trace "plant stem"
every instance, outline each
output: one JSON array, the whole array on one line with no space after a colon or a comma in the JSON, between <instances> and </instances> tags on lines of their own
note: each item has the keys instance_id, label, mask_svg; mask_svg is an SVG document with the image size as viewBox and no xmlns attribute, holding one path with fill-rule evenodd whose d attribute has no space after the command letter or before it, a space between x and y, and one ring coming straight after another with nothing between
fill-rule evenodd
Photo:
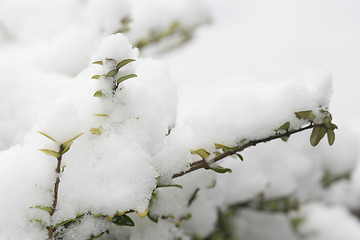
<instances>
[{"instance_id":1,"label":"plant stem","mask_svg":"<svg viewBox=\"0 0 360 240\"><path fill-rule=\"evenodd\" d=\"M61 165L62 157L64 150L63 144L62 146L61 144L59 151L60 155L57 159L57 166L55 171L56 171L57 176L56 181L54 185L54 194L53 201L52 210L50 213L51 218L50 220L50 224L51 225L47 226L48 232L48 238L51 239L52 239L54 231L55 231L54 226L52 222L52 217L56 210L58 197L58 192L60 181L60 177Z\"/></svg>"},{"instance_id":2,"label":"plant stem","mask_svg":"<svg viewBox=\"0 0 360 240\"><path fill-rule=\"evenodd\" d=\"M230 156L242 151L247 148L252 146L256 146L259 143L263 143L284 137L288 137L293 134L304 131L305 130L313 128L316 126L321 126L311 123L308 126L287 132L283 134L276 134L272 136L266 138L255 140L250 141L245 144L241 145L239 145L233 150L227 151L219 155L218 156L206 161L204 159L197 161L194 162L190 164L190 168L187 170L173 175L172 178L177 178L194 171L200 169L208 169L208 164L210 164L218 161L223 159L228 156Z\"/></svg>"}]
</instances>

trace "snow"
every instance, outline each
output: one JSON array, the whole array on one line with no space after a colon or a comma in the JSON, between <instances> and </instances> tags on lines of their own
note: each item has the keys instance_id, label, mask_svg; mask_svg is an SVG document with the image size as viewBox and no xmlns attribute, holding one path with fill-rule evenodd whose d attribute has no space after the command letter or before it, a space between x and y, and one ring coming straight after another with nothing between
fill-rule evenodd
<instances>
[{"instance_id":1,"label":"snow","mask_svg":"<svg viewBox=\"0 0 360 240\"><path fill-rule=\"evenodd\" d=\"M175 1L164 3L157 0L146 1L84 0L49 3L41 0L31 2L0 0L0 107L1 111L0 140L0 239L46 239L46 227L35 220L53 224L84 214L81 221L66 229L65 239L86 239L109 229L102 239L171 239L175 237L190 239L193 234L205 237L213 231L217 218L217 209L226 210L229 205L255 199L262 193L267 199L289 196L300 201L300 212L265 214L250 209L240 210L234 217L236 237L250 239L293 239L289 218L294 214L306 216L299 230L313 240L330 239L355 239L359 234L359 221L351 213L359 210L359 113L355 110L358 99L357 69L359 56L358 4L355 0L344 2L339 0L290 2L284 0L268 1ZM233 146L245 139L251 140L270 137L284 122L290 122L290 129L296 129L308 123L295 117L295 112L311 110L317 115L316 124L322 120L318 109L328 107L338 127L334 146L329 147L325 138L315 149L309 143L310 132L299 133L284 143L279 140L247 149L242 153L245 161L231 156L217 164L232 169L232 173L220 175L210 170L200 170L173 180L172 175L187 170L189 163L201 159L189 151L202 148L214 153L216 143ZM214 20L212 25L197 29L193 39L188 44L163 54L147 49L139 51L131 45L153 33L165 31L176 21L185 29L209 22L211 10ZM104 218L93 218L97 214L111 216L117 212L132 211L145 212L150 207L150 214L160 217L158 225L133 213L127 214L136 222L133 228L116 226ZM81 134L62 158L63 172L55 174L56 158L44 154L39 149L59 150L59 145ZM51 206L53 202L53 189L56 176L61 178L57 208L51 220L49 214L35 206ZM327 174L338 176L352 173L351 180L343 179L324 189L321 179ZM125 58L136 60L119 69L114 78L104 76ZM129 74L138 75L121 83L117 90L113 90L114 80ZM130 31L124 35L115 33L124 27L122 19L130 17ZM156 197L150 201L157 184L180 184L183 188L169 187L155 189ZM104 97L92 97L99 89L105 93ZM166 39L152 47L164 48ZM90 129L98 128L101 134L93 134ZM37 132L48 134L55 142ZM95 75L101 75L100 79L91 79ZM102 60L103 65L91 63Z\"/></svg>"}]
</instances>

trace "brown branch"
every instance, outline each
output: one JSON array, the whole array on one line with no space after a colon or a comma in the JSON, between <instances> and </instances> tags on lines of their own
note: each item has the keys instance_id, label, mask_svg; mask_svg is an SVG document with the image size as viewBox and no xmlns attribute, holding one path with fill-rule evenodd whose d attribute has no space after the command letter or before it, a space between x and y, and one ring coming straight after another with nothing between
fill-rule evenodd
<instances>
[{"instance_id":1,"label":"brown branch","mask_svg":"<svg viewBox=\"0 0 360 240\"><path fill-rule=\"evenodd\" d=\"M234 150L227 151L209 160L199 160L190 164L190 168L187 170L173 175L172 178L177 178L194 171L200 169L208 169L208 164L210 164L218 161L242 151L247 148L252 146L256 146L259 143L263 143L284 137L288 137L293 134L307 130L313 128L320 125L318 125L311 123L308 126L294 130L281 134L276 134L272 136L266 138L255 140L250 141L242 145L238 145Z\"/></svg>"},{"instance_id":2,"label":"brown branch","mask_svg":"<svg viewBox=\"0 0 360 240\"><path fill-rule=\"evenodd\" d=\"M60 176L61 166L62 156L65 150L63 145L60 145L59 153L60 155L57 159L57 166L55 172L56 170L57 176L56 181L54 185L54 195L53 200L52 211L50 212L50 216L52 217L56 210L58 197L58 192L60 181ZM48 238L51 239L52 239L54 231L55 231L54 226L52 223L52 221L50 221L50 225L46 227L48 231Z\"/></svg>"}]
</instances>

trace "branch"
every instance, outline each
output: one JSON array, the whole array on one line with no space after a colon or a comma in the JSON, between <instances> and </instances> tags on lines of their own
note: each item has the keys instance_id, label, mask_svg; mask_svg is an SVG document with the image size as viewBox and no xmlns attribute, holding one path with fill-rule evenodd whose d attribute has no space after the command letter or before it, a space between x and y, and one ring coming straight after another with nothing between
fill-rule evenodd
<instances>
[{"instance_id":1,"label":"branch","mask_svg":"<svg viewBox=\"0 0 360 240\"><path fill-rule=\"evenodd\" d=\"M252 146L256 146L259 143L263 143L284 137L288 137L293 134L304 131L310 129L311 129L317 126L321 126L321 124L316 124L310 123L308 126L294 130L288 131L286 133L282 134L276 134L276 135L261 139L255 140L250 141L245 144L241 145L239 145L233 150L227 151L209 160L204 159L191 163L189 169L180 173L176 174L173 175L172 178L177 178L194 171L200 169L209 169L209 164L214 163L227 157L235 154L242 151L247 148Z\"/></svg>"}]
</instances>

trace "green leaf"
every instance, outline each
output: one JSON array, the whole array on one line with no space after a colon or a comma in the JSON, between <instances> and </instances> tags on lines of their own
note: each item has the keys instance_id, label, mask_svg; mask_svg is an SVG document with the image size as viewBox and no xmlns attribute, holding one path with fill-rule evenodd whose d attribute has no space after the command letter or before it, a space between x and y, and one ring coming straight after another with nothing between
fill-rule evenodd
<instances>
[{"instance_id":1,"label":"green leaf","mask_svg":"<svg viewBox=\"0 0 360 240\"><path fill-rule=\"evenodd\" d=\"M108 234L110 233L109 230L105 230L107 231L102 232L97 235L91 234L90 238L87 240L92 240L98 238L99 238L105 234L105 233Z\"/></svg>"},{"instance_id":2,"label":"green leaf","mask_svg":"<svg viewBox=\"0 0 360 240\"><path fill-rule=\"evenodd\" d=\"M337 129L338 129L338 126L332 123L331 124L331 128L332 130Z\"/></svg>"},{"instance_id":3,"label":"green leaf","mask_svg":"<svg viewBox=\"0 0 360 240\"><path fill-rule=\"evenodd\" d=\"M325 126L321 125L322 126L316 126L314 127L311 135L310 140L312 146L316 146L324 136L327 131L326 130Z\"/></svg>"},{"instance_id":4,"label":"green leaf","mask_svg":"<svg viewBox=\"0 0 360 240\"><path fill-rule=\"evenodd\" d=\"M282 141L287 142L289 138L288 136L285 136L281 137L281 139Z\"/></svg>"},{"instance_id":5,"label":"green leaf","mask_svg":"<svg viewBox=\"0 0 360 240\"><path fill-rule=\"evenodd\" d=\"M112 70L105 75L103 76L108 77L113 77L117 74L117 70Z\"/></svg>"},{"instance_id":6,"label":"green leaf","mask_svg":"<svg viewBox=\"0 0 360 240\"><path fill-rule=\"evenodd\" d=\"M111 221L115 224L119 226L133 226L135 225L131 218L126 215L122 215L120 216L116 215Z\"/></svg>"},{"instance_id":7,"label":"green leaf","mask_svg":"<svg viewBox=\"0 0 360 240\"><path fill-rule=\"evenodd\" d=\"M325 118L324 116L323 122L326 128L331 128L331 119L330 118L326 116Z\"/></svg>"},{"instance_id":8,"label":"green leaf","mask_svg":"<svg viewBox=\"0 0 360 240\"><path fill-rule=\"evenodd\" d=\"M315 119L315 116L311 110L307 110L309 111L305 111L295 112L295 114L298 119L302 119L312 121Z\"/></svg>"},{"instance_id":9,"label":"green leaf","mask_svg":"<svg viewBox=\"0 0 360 240\"><path fill-rule=\"evenodd\" d=\"M39 149L39 150L47 155L57 157L55 158L59 158L61 156L60 153L52 150L46 149Z\"/></svg>"},{"instance_id":10,"label":"green leaf","mask_svg":"<svg viewBox=\"0 0 360 240\"><path fill-rule=\"evenodd\" d=\"M98 79L102 76L99 75L95 75L90 79Z\"/></svg>"},{"instance_id":11,"label":"green leaf","mask_svg":"<svg viewBox=\"0 0 360 240\"><path fill-rule=\"evenodd\" d=\"M327 136L329 145L332 146L335 140L335 135L334 130L328 128L327 131Z\"/></svg>"},{"instance_id":12,"label":"green leaf","mask_svg":"<svg viewBox=\"0 0 360 240\"><path fill-rule=\"evenodd\" d=\"M124 76L120 78L117 80L117 84L119 84L124 81L131 78L137 77L137 75L135 74L130 74L125 76Z\"/></svg>"},{"instance_id":13,"label":"green leaf","mask_svg":"<svg viewBox=\"0 0 360 240\"><path fill-rule=\"evenodd\" d=\"M69 219L64 221L63 221L55 225L54 229L56 230L57 228L71 222L75 221L77 219Z\"/></svg>"},{"instance_id":14,"label":"green leaf","mask_svg":"<svg viewBox=\"0 0 360 240\"><path fill-rule=\"evenodd\" d=\"M116 67L118 70L122 67L126 65L131 62L136 61L133 59L124 59L126 60L122 60Z\"/></svg>"},{"instance_id":15,"label":"green leaf","mask_svg":"<svg viewBox=\"0 0 360 240\"><path fill-rule=\"evenodd\" d=\"M67 141L62 144L64 146L69 145L67 144L72 144L74 140L75 140L79 137L85 133L81 133L79 134Z\"/></svg>"},{"instance_id":16,"label":"green leaf","mask_svg":"<svg viewBox=\"0 0 360 240\"><path fill-rule=\"evenodd\" d=\"M62 154L64 154L68 151L69 151L70 148L73 143L74 142L71 142L69 143L65 146L63 151Z\"/></svg>"},{"instance_id":17,"label":"green leaf","mask_svg":"<svg viewBox=\"0 0 360 240\"><path fill-rule=\"evenodd\" d=\"M100 90L96 91L98 92L94 92L96 93L92 96L97 97L102 97L104 95L102 91Z\"/></svg>"},{"instance_id":18,"label":"green leaf","mask_svg":"<svg viewBox=\"0 0 360 240\"><path fill-rule=\"evenodd\" d=\"M288 130L290 126L290 122L287 122L285 123L277 129L273 130L277 132L280 130L286 130L287 131Z\"/></svg>"},{"instance_id":19,"label":"green leaf","mask_svg":"<svg viewBox=\"0 0 360 240\"><path fill-rule=\"evenodd\" d=\"M73 141L77 139L79 137L85 133L81 133L77 135L69 140L65 142L61 145L64 150L63 149L63 154L67 152L70 148L73 143Z\"/></svg>"},{"instance_id":20,"label":"green leaf","mask_svg":"<svg viewBox=\"0 0 360 240\"><path fill-rule=\"evenodd\" d=\"M205 159L210 156L210 153L203 149L199 149L195 150L190 150L191 154L196 154L203 158L204 159Z\"/></svg>"},{"instance_id":21,"label":"green leaf","mask_svg":"<svg viewBox=\"0 0 360 240\"><path fill-rule=\"evenodd\" d=\"M182 188L180 189L184 188L180 185L176 184L170 184L168 185L158 185L157 188L173 187Z\"/></svg>"},{"instance_id":22,"label":"green leaf","mask_svg":"<svg viewBox=\"0 0 360 240\"><path fill-rule=\"evenodd\" d=\"M93 135L94 134L100 135L102 132L101 128L91 128L90 131Z\"/></svg>"},{"instance_id":23,"label":"green leaf","mask_svg":"<svg viewBox=\"0 0 360 240\"><path fill-rule=\"evenodd\" d=\"M43 210L49 213L49 214L53 213L53 208L51 207L44 206L46 207L42 206L35 206L35 208Z\"/></svg>"},{"instance_id":24,"label":"green leaf","mask_svg":"<svg viewBox=\"0 0 360 240\"><path fill-rule=\"evenodd\" d=\"M232 151L236 149L236 145L235 147L230 147L217 143L215 143L216 150L217 149L221 149L225 152L226 151Z\"/></svg>"},{"instance_id":25,"label":"green leaf","mask_svg":"<svg viewBox=\"0 0 360 240\"><path fill-rule=\"evenodd\" d=\"M147 215L150 220L156 223L158 223L158 217L156 217L152 216L149 212Z\"/></svg>"},{"instance_id":26,"label":"green leaf","mask_svg":"<svg viewBox=\"0 0 360 240\"><path fill-rule=\"evenodd\" d=\"M105 58L106 61L116 61L114 59L110 58Z\"/></svg>"},{"instance_id":27,"label":"green leaf","mask_svg":"<svg viewBox=\"0 0 360 240\"><path fill-rule=\"evenodd\" d=\"M64 170L67 165L66 164L62 166L62 172L64 172Z\"/></svg>"},{"instance_id":28,"label":"green leaf","mask_svg":"<svg viewBox=\"0 0 360 240\"><path fill-rule=\"evenodd\" d=\"M94 116L107 117L108 117L108 114L95 114Z\"/></svg>"},{"instance_id":29,"label":"green leaf","mask_svg":"<svg viewBox=\"0 0 360 240\"><path fill-rule=\"evenodd\" d=\"M101 61L96 61L91 64L96 64L103 65L103 62Z\"/></svg>"},{"instance_id":30,"label":"green leaf","mask_svg":"<svg viewBox=\"0 0 360 240\"><path fill-rule=\"evenodd\" d=\"M242 162L244 160L242 155L241 155L237 153L236 156L239 157L239 158Z\"/></svg>"},{"instance_id":31,"label":"green leaf","mask_svg":"<svg viewBox=\"0 0 360 240\"><path fill-rule=\"evenodd\" d=\"M222 173L221 174L228 172L231 173L232 171L232 170L228 168L224 168L220 166L215 166L217 167L211 167L210 169L218 173Z\"/></svg>"},{"instance_id":32,"label":"green leaf","mask_svg":"<svg viewBox=\"0 0 360 240\"><path fill-rule=\"evenodd\" d=\"M48 135L42 132L39 131L37 132L48 138L54 142L57 143L55 139L54 139Z\"/></svg>"}]
</instances>

